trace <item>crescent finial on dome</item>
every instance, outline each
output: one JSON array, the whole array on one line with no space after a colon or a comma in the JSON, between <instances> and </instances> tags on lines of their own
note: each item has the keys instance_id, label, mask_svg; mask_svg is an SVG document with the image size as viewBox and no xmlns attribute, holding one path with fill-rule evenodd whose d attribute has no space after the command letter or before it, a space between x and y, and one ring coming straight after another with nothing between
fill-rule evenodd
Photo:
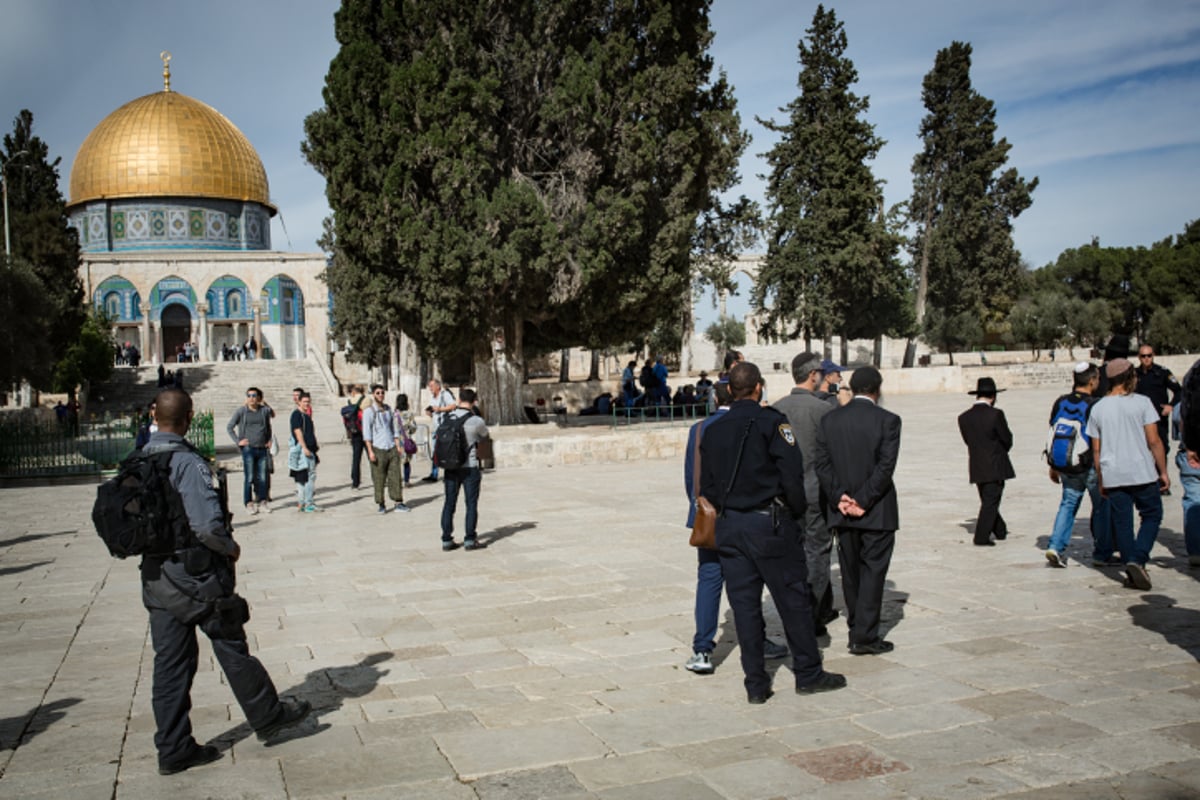
<instances>
[{"instance_id":1,"label":"crescent finial on dome","mask_svg":"<svg viewBox=\"0 0 1200 800\"><path fill-rule=\"evenodd\" d=\"M160 54L163 64L164 91L170 92L170 69L169 64L172 58L171 52L164 50Z\"/></svg>"}]
</instances>

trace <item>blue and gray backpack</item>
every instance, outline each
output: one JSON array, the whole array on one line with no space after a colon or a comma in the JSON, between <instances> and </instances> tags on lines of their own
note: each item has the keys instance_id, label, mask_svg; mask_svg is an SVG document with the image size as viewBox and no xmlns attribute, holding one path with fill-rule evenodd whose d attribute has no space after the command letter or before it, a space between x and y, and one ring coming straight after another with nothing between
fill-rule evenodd
<instances>
[{"instance_id":1,"label":"blue and gray backpack","mask_svg":"<svg viewBox=\"0 0 1200 800\"><path fill-rule=\"evenodd\" d=\"M1092 461L1090 440L1086 433L1086 426L1089 407L1088 397L1075 395L1068 395L1057 401L1047 437L1045 453L1049 465L1057 471L1066 474L1079 474L1087 471L1091 466Z\"/></svg>"}]
</instances>

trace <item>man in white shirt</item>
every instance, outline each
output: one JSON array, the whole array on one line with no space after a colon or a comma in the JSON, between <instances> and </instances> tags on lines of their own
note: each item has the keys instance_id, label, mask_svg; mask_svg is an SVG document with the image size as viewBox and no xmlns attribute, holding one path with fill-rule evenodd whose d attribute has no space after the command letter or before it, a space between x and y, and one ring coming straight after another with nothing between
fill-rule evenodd
<instances>
[{"instance_id":1,"label":"man in white shirt","mask_svg":"<svg viewBox=\"0 0 1200 800\"><path fill-rule=\"evenodd\" d=\"M428 387L431 397L430 405L425 410L431 414L433 430L431 446L436 446L437 430L445 419L447 413L457 408L457 402L452 392L444 387L439 379L433 378L428 383ZM435 461L432 467L430 475L423 479L423 482L434 483L438 480L438 466Z\"/></svg>"},{"instance_id":2,"label":"man in white shirt","mask_svg":"<svg viewBox=\"0 0 1200 800\"><path fill-rule=\"evenodd\" d=\"M1166 469L1165 450L1158 431L1159 413L1148 397L1136 394L1137 374L1132 364L1126 358L1118 358L1107 363L1105 371L1111 386L1110 393L1093 406L1087 425L1087 434L1092 442L1094 463L1101 494L1107 498L1115 542L1124 562L1129 586L1144 591L1151 589L1151 582L1145 568L1163 517L1161 494L1170 488L1170 480ZM1140 516L1140 524L1135 539L1133 527L1133 510L1135 506Z\"/></svg>"}]
</instances>

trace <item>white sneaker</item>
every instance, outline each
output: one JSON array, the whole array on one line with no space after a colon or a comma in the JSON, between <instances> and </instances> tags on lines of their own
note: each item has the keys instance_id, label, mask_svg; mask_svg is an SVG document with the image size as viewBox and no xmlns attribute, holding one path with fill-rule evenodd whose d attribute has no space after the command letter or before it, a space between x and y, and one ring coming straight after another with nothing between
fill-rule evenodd
<instances>
[{"instance_id":1,"label":"white sneaker","mask_svg":"<svg viewBox=\"0 0 1200 800\"><path fill-rule=\"evenodd\" d=\"M258 507L252 502L246 505L246 509L248 514L253 515L257 515L259 511Z\"/></svg>"},{"instance_id":2,"label":"white sneaker","mask_svg":"<svg viewBox=\"0 0 1200 800\"><path fill-rule=\"evenodd\" d=\"M1045 556L1050 566L1060 568L1065 568L1067 565L1065 556L1052 549L1046 549Z\"/></svg>"},{"instance_id":3,"label":"white sneaker","mask_svg":"<svg viewBox=\"0 0 1200 800\"><path fill-rule=\"evenodd\" d=\"M709 674L714 672L714 666L711 659L711 654L706 652L695 652L688 660L685 664L686 669L695 673L702 674Z\"/></svg>"},{"instance_id":4,"label":"white sneaker","mask_svg":"<svg viewBox=\"0 0 1200 800\"><path fill-rule=\"evenodd\" d=\"M269 501L260 501L258 505L259 510L264 513L269 514L271 513L271 509Z\"/></svg>"}]
</instances>

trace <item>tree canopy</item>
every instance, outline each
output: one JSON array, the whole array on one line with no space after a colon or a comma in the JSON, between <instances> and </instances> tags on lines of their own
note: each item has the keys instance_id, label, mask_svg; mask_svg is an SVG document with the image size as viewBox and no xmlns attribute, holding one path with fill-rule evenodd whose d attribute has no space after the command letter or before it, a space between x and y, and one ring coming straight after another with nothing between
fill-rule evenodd
<instances>
[{"instance_id":1,"label":"tree canopy","mask_svg":"<svg viewBox=\"0 0 1200 800\"><path fill-rule=\"evenodd\" d=\"M925 323L926 306L940 310L941 323L965 313L975 314L983 324L1003 319L1016 300L1021 286L1023 266L1012 239L1012 221L1031 205L1038 179L1025 180L1014 168L1004 169L1011 147L1003 137L997 142L994 103L973 89L970 76L972 45L956 41L937 53L933 69L924 77L922 99L928 112L919 126L924 149L913 158L913 191L909 212L914 234L910 245L917 281L915 316L918 327ZM940 341L926 325L926 332L935 343L949 348L954 342ZM914 348L910 344L905 363L910 367Z\"/></svg>"},{"instance_id":2,"label":"tree canopy","mask_svg":"<svg viewBox=\"0 0 1200 800\"><path fill-rule=\"evenodd\" d=\"M5 380L25 380L40 389L50 389L54 364L78 338L86 314L83 304L83 290L78 276L79 254L77 234L67 223L64 199L59 189L59 157L50 162L48 145L33 133L33 114L23 109L15 119L13 132L4 136L0 160L7 196L13 272L5 278L13 293L9 298L11 318L3 325L14 341L1 343L27 349L29 355L15 354L5 358Z\"/></svg>"},{"instance_id":3,"label":"tree canopy","mask_svg":"<svg viewBox=\"0 0 1200 800\"><path fill-rule=\"evenodd\" d=\"M691 254L698 216L717 207L716 194L732 185L745 138L725 76L713 74L707 2L492 0L470 3L430 0L395 3L360 1L344 3L334 19L340 48L327 73L323 106L306 120L305 156L325 178L333 219L325 245L333 252L327 279L335 297L334 330L370 360L381 361L388 331L404 330L428 354L445 357L470 353L478 363L503 355L510 374L520 367L526 348L542 352L584 343L596 348L625 341L647 331L663 316L675 317L692 275Z\"/></svg>"},{"instance_id":4,"label":"tree canopy","mask_svg":"<svg viewBox=\"0 0 1200 800\"><path fill-rule=\"evenodd\" d=\"M771 168L766 191L769 199L768 246L753 296L755 307L765 313L767 331L788 339L802 335L823 338L836 333L846 337L874 337L904 327L904 316L889 312L902 306L906 291L905 274L896 257L901 241L883 208L882 190L869 165L884 144L865 117L870 101L850 91L859 78L852 61L844 55L849 40L834 11L818 4L811 26L799 43L799 96L786 107L787 121L759 120L765 127L782 135L766 157Z\"/></svg>"}]
</instances>

